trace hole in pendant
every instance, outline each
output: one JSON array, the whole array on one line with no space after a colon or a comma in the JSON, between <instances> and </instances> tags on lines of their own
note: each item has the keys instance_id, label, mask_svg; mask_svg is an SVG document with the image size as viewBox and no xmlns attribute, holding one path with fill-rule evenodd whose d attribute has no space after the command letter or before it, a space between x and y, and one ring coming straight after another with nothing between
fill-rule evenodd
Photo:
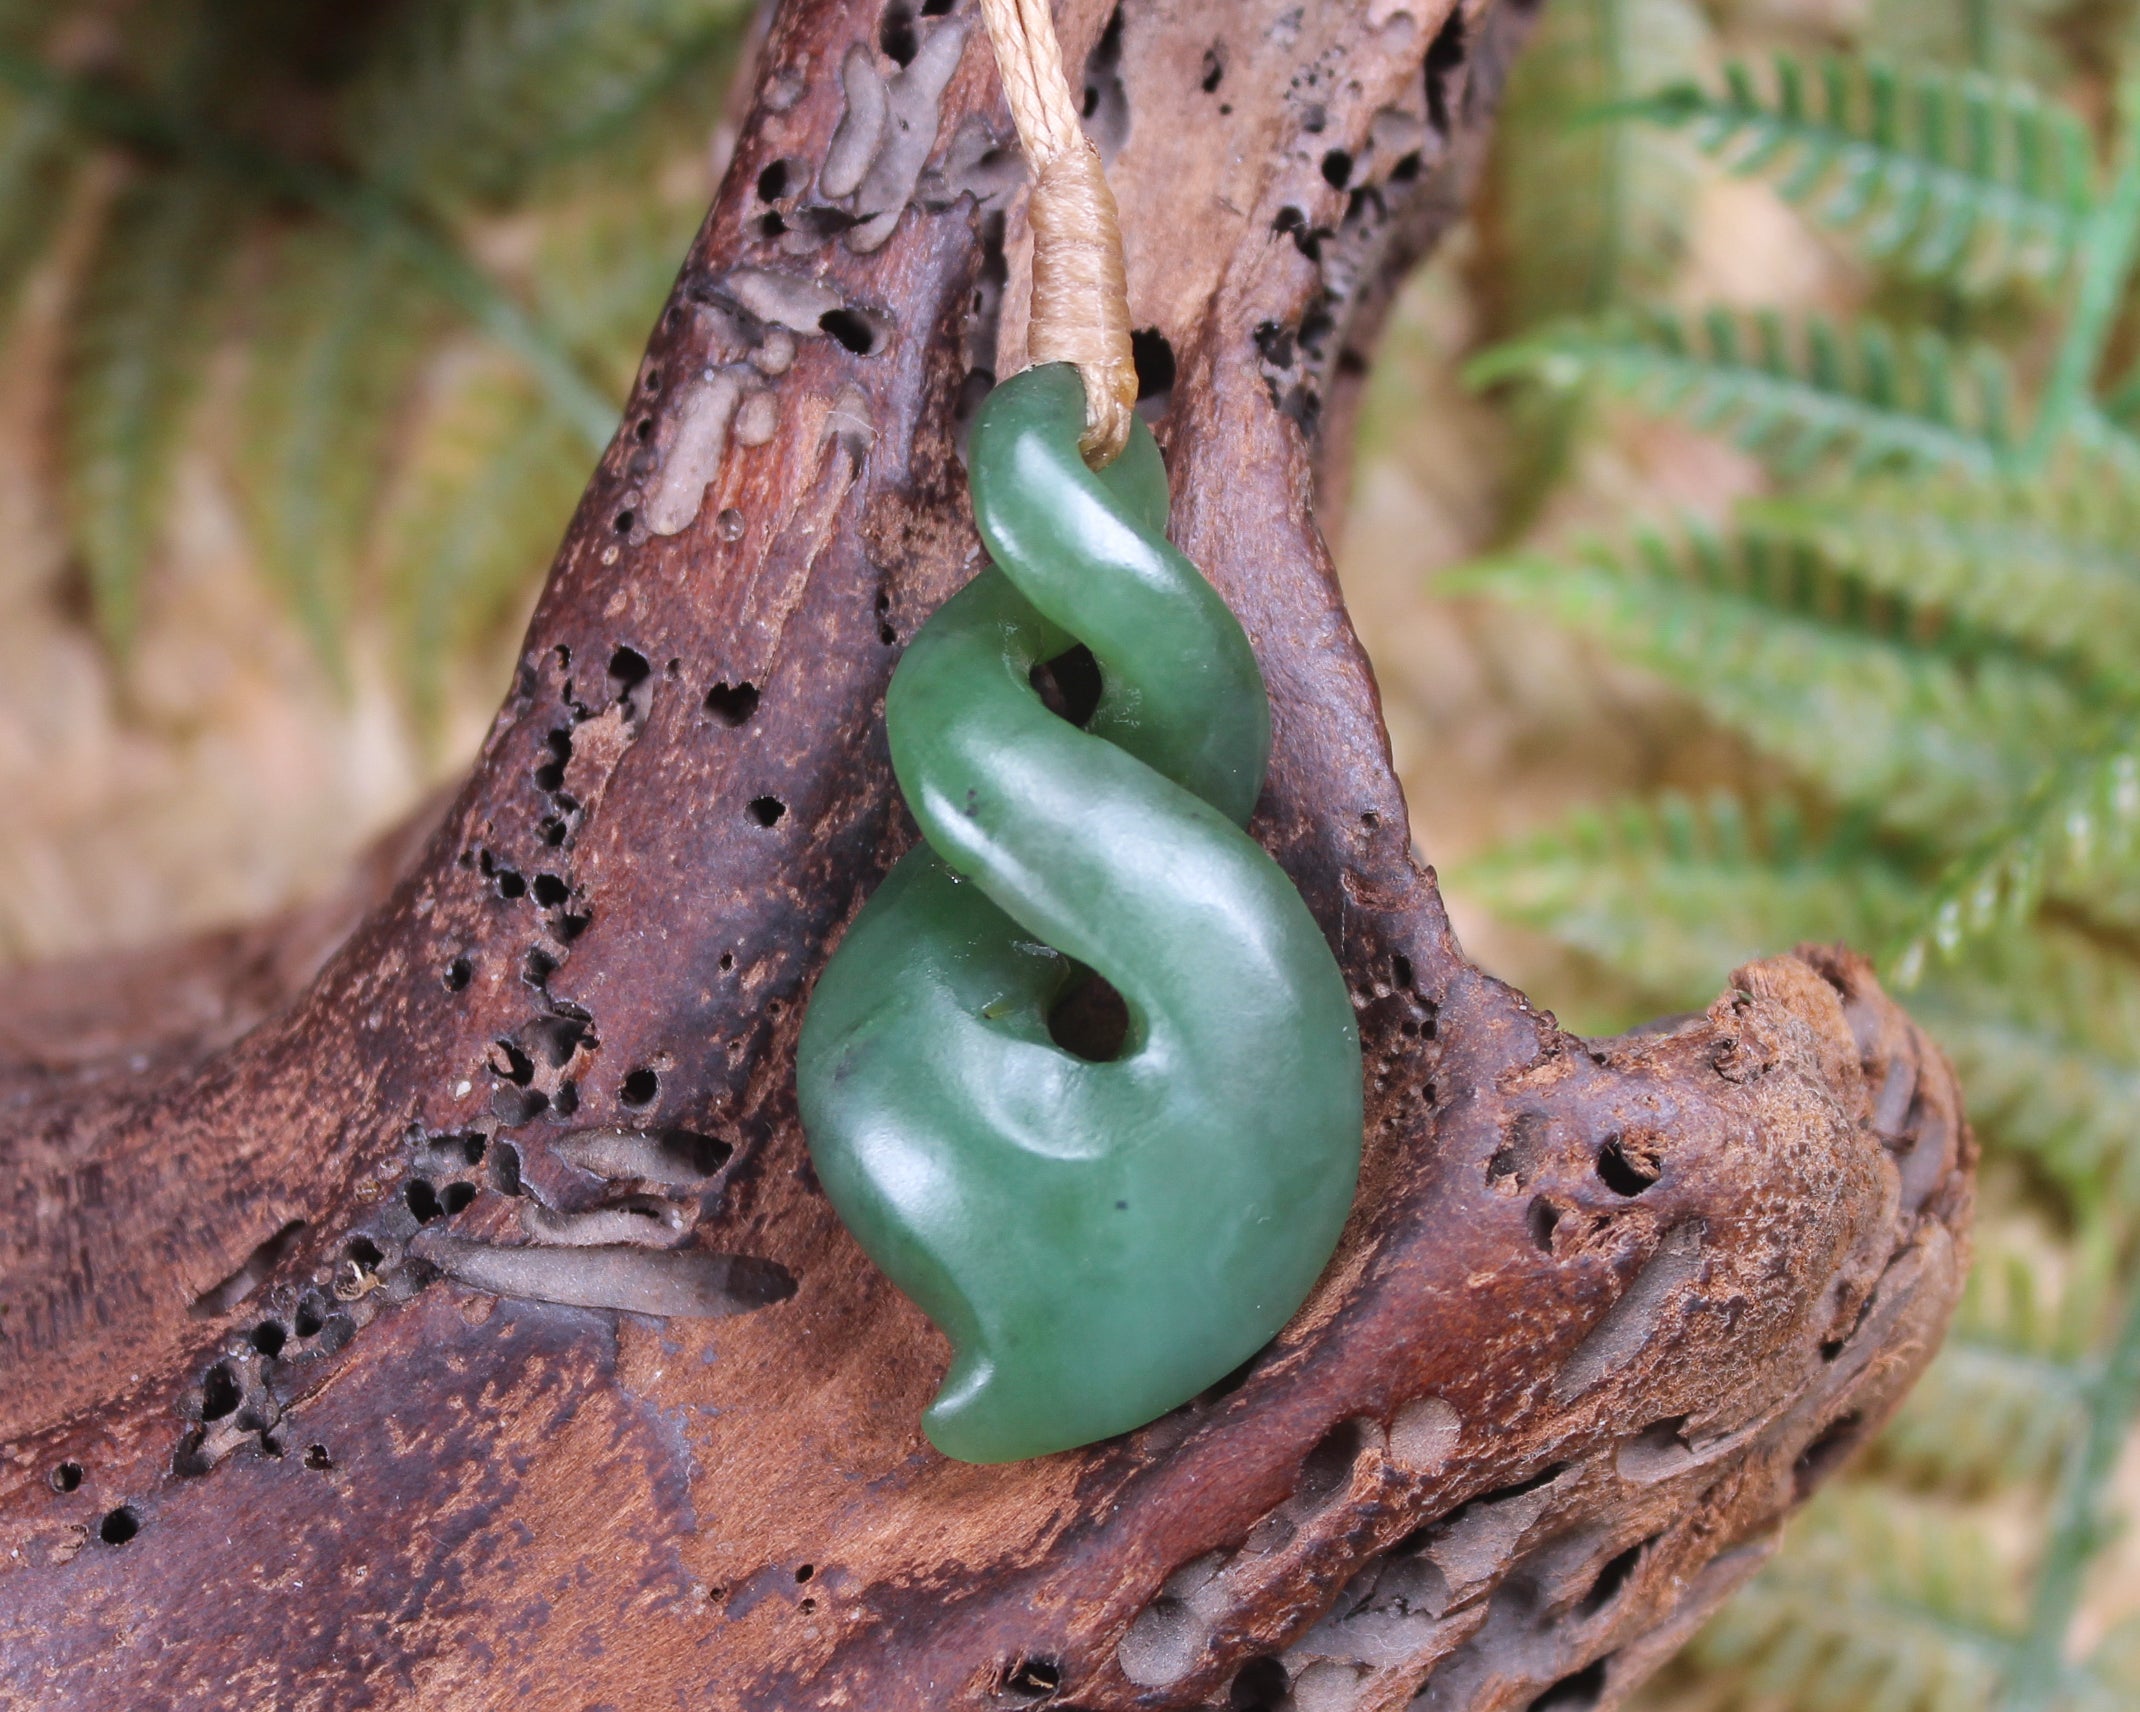
<instances>
[{"instance_id":1,"label":"hole in pendant","mask_svg":"<svg viewBox=\"0 0 2140 1712\"><path fill-rule=\"evenodd\" d=\"M1083 729L1094 713L1104 685L1098 664L1088 648L1080 643L1055 658L1034 666L1029 676L1034 689L1050 712Z\"/></svg>"},{"instance_id":2,"label":"hole in pendant","mask_svg":"<svg viewBox=\"0 0 2140 1712\"><path fill-rule=\"evenodd\" d=\"M1099 1063L1112 1062L1120 1056L1127 1038L1129 1015L1125 1001L1116 989L1096 972L1086 971L1071 984L1051 1009L1048 1020L1051 1039L1064 1050L1085 1061Z\"/></svg>"}]
</instances>

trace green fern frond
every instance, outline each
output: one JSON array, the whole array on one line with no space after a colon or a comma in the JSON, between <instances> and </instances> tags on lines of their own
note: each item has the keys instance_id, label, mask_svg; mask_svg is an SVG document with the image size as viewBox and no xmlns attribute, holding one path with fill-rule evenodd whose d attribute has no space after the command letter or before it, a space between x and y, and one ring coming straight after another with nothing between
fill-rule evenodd
<instances>
[{"instance_id":1,"label":"green fern frond","mask_svg":"<svg viewBox=\"0 0 2140 1712\"><path fill-rule=\"evenodd\" d=\"M1896 332L1874 321L1839 324L1814 316L1795 329L1775 314L1710 310L1695 320L1666 310L1569 322L1484 352L1465 372L1474 386L1524 378L1565 390L1593 381L1733 439L1792 477L1832 459L1860 471L1894 463L1991 474L2012 445L2008 371L2002 358L1985 346L1958 349L1927 328Z\"/></svg>"},{"instance_id":2,"label":"green fern frond","mask_svg":"<svg viewBox=\"0 0 2140 1712\"><path fill-rule=\"evenodd\" d=\"M1766 89L1743 61L1727 64L1721 91L1686 80L1661 89L1626 109L1657 124L1688 132L1700 147L1740 176L1759 177L1815 219L1849 233L1870 254L1951 284L1989 284L2018 274L2045 280L2066 270L2082 237L2096 186L2090 138L2077 114L2021 85L1948 70L1910 71L1863 58L1826 56L1811 62L1779 55Z\"/></svg>"},{"instance_id":3,"label":"green fern frond","mask_svg":"<svg viewBox=\"0 0 2140 1712\"><path fill-rule=\"evenodd\" d=\"M1879 1442L1879 1466L1913 1480L1976 1496L2017 1483L2046 1487L2057 1478L2085 1426L2091 1384L2095 1381L2098 1349L2115 1308L2116 1252L2105 1226L2096 1223L2077 1246L2073 1266L2047 1280L2043 1253L2026 1251L1994 1229L1983 1238L1959 1308L1938 1356L1913 1389Z\"/></svg>"},{"instance_id":4,"label":"green fern frond","mask_svg":"<svg viewBox=\"0 0 2140 1712\"><path fill-rule=\"evenodd\" d=\"M2140 1208L2140 966L2073 930L2046 923L2029 933L1981 944L1964 967L1928 984L1912 998L1912 1008L1958 1065L1973 1120L1990 1145L2028 1161L2078 1208Z\"/></svg>"},{"instance_id":5,"label":"green fern frond","mask_svg":"<svg viewBox=\"0 0 2140 1712\"><path fill-rule=\"evenodd\" d=\"M67 517L73 544L86 566L100 625L114 646L124 649L136 627L142 576L161 529L170 474L212 339L212 319L237 217L215 186L192 176L172 175L141 179L117 195L75 305L66 360L62 456Z\"/></svg>"},{"instance_id":6,"label":"green fern frond","mask_svg":"<svg viewBox=\"0 0 2140 1712\"><path fill-rule=\"evenodd\" d=\"M1988 1712L2010 1654L2021 1616L2021 1592L1994 1541L1972 1519L1887 1488L1869 1489L1862 1484L1821 1494L1796 1521L1782 1552L1693 1643L1698 1661L1745 1690L1732 1704L1768 1701L1803 1712Z\"/></svg>"},{"instance_id":7,"label":"green fern frond","mask_svg":"<svg viewBox=\"0 0 2140 1712\"><path fill-rule=\"evenodd\" d=\"M1698 804L1676 796L1579 814L1554 829L1455 866L1453 888L1486 904L1502 917L1549 933L1614 970L1653 1003L1671 1006L1702 1002L1725 970L1807 939L1876 940L1884 924L1909 909L1909 878L1855 834L1813 837L1792 805L1778 799L1751 807L1721 793Z\"/></svg>"},{"instance_id":8,"label":"green fern frond","mask_svg":"<svg viewBox=\"0 0 2140 1712\"><path fill-rule=\"evenodd\" d=\"M1955 613L1986 632L2005 636L2045 654L2071 654L2103 678L2140 682L2131 639L2140 636L2140 486L2106 478L2099 470L2035 480L1888 479L1856 484L1829 493L1750 502L1740 512L1741 521L1755 530L1802 542L1871 586L1902 597L1919 607Z\"/></svg>"},{"instance_id":9,"label":"green fern frond","mask_svg":"<svg viewBox=\"0 0 2140 1712\"><path fill-rule=\"evenodd\" d=\"M390 608L398 636L405 687L421 727L435 729L446 665L492 635L536 582L561 537L586 475L586 455L569 423L548 410L526 380L502 359L488 353L465 352L440 375L440 389L417 433L410 460L414 478L396 500L387 519L385 554Z\"/></svg>"},{"instance_id":10,"label":"green fern frond","mask_svg":"<svg viewBox=\"0 0 2140 1712\"><path fill-rule=\"evenodd\" d=\"M1723 540L1695 531L1679 544L1647 536L1628 554L1594 545L1566 564L1534 554L1484 562L1447 578L1445 587L1478 590L1596 638L1693 698L1710 716L1829 790L1839 802L1951 849L1992 833L2052 766L2075 734L2103 722L2083 693L2053 668L1951 625L1941 628L1893 597L1876 597L1796 545L1749 535Z\"/></svg>"},{"instance_id":11,"label":"green fern frond","mask_svg":"<svg viewBox=\"0 0 2140 1712\"><path fill-rule=\"evenodd\" d=\"M0 321L8 317L24 279L48 255L50 243L69 201L81 146L62 115L47 102L0 96Z\"/></svg>"},{"instance_id":12,"label":"green fern frond","mask_svg":"<svg viewBox=\"0 0 2140 1712\"><path fill-rule=\"evenodd\" d=\"M336 228L309 228L291 235L280 244L251 348L237 474L260 561L292 605L320 658L338 673L354 600L354 578L385 470L388 437L431 321L430 299L397 251L382 243L362 244Z\"/></svg>"},{"instance_id":13,"label":"green fern frond","mask_svg":"<svg viewBox=\"0 0 2140 1712\"><path fill-rule=\"evenodd\" d=\"M2129 724L2098 746L2076 745L2011 820L1956 863L1939 881L1924 905L1919 926L1903 942L1893 962L1898 982L1913 984L1932 951L1951 957L1969 940L2026 920L2049 889L2082 885L2100 864L2129 865L2140 829L2140 729Z\"/></svg>"},{"instance_id":14,"label":"green fern frond","mask_svg":"<svg viewBox=\"0 0 2140 1712\"><path fill-rule=\"evenodd\" d=\"M345 133L351 153L367 176L441 206L465 199L494 200L511 195L544 163L570 155L615 133L678 79L703 68L748 15L742 0L445 0L404 11L405 25L350 92Z\"/></svg>"},{"instance_id":15,"label":"green fern frond","mask_svg":"<svg viewBox=\"0 0 2140 1712\"><path fill-rule=\"evenodd\" d=\"M1711 33L1707 21L1689 0L1570 0L1545 9L1510 77L1493 159L1489 251L1498 286L1490 295L1505 331L1525 329L1561 315L1604 311L1663 283L1684 242L1691 177L1686 151L1630 125L1599 126L1595 115L1632 99L1643 90L1694 68Z\"/></svg>"}]
</instances>

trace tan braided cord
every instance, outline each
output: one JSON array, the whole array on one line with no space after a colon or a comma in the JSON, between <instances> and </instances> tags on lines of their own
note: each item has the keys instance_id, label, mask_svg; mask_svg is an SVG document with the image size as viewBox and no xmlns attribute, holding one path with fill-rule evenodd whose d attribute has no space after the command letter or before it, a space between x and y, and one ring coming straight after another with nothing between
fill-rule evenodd
<instances>
[{"instance_id":1,"label":"tan braided cord","mask_svg":"<svg viewBox=\"0 0 2140 1712\"><path fill-rule=\"evenodd\" d=\"M1027 215L1033 235L1032 296L1027 343L1030 363L1068 362L1078 369L1086 390L1086 430L1080 442L1088 462L1101 468L1119 455L1127 442L1137 396L1122 245L1117 210L1097 151L1083 132L1064 70L1048 0L980 0L1011 111L1033 175Z\"/></svg>"}]
</instances>

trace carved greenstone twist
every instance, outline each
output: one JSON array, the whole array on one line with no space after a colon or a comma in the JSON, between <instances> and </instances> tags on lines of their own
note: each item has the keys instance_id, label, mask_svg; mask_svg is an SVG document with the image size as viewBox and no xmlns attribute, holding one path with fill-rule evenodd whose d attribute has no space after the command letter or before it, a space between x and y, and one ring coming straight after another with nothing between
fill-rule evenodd
<instances>
[{"instance_id":1,"label":"carved greenstone twist","mask_svg":"<svg viewBox=\"0 0 2140 1712\"><path fill-rule=\"evenodd\" d=\"M1260 789L1271 738L1267 694L1244 633L1211 586L1164 538L1167 486L1156 445L1140 423L1124 456L1097 474L1078 455L1084 392L1073 368L1031 369L996 389L975 424L968 459L976 523L993 562L921 627L893 678L885 711L895 774L924 836L863 908L818 982L799 1045L798 1096L816 1170L835 1207L867 1252L950 1338L954 1359L923 1426L939 1450L970 1462L1006 1461L1079 1445L1144 1424L1217 1381L1265 1344L1302 1303L1337 1242L1357 1179L1362 1113L1360 1047L1347 989L1319 928L1274 860L1242 831ZM1120 992L1130 1021L1120 1054L1096 1063L1055 1044L1050 1009L1093 970ZM1031 674L1081 641L1098 663L1103 689L1082 730L1044 705Z\"/></svg>"}]
</instances>

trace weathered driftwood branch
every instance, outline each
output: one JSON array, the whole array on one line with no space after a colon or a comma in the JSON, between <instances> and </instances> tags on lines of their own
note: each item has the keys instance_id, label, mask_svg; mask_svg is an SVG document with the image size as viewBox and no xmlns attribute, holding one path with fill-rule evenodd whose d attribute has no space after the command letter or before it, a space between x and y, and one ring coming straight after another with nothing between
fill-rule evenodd
<instances>
[{"instance_id":1,"label":"weathered driftwood branch","mask_svg":"<svg viewBox=\"0 0 2140 1712\"><path fill-rule=\"evenodd\" d=\"M929 1453L915 1427L944 1348L844 1237L814 1186L793 1117L790 1052L811 974L907 834L887 774L878 711L898 644L973 566L956 437L1022 302L1018 176L994 79L967 4L788 0L772 24L728 183L655 334L632 406L561 551L512 690L470 781L329 958L355 906L198 946L16 980L0 1047L0 1699L14 1707L1062 1707L1260 1706L1580 1709L1613 1705L1758 1563L1792 1503L1880 1420L1937 1341L1962 1265L1971 1155L1948 1067L1848 955L1811 951L1744 970L1707 1015L1619 1041L1578 1041L1464 961L1408 840L1366 666L1339 605L1311 503L1392 282L1454 212L1523 16L1509 0L1450 13L1444 0L1069 2L1062 22L1124 210L1136 310L1177 494L1173 532L1243 615L1273 687L1277 760L1257 829L1300 882L1354 983L1371 1075L1367 1162L1354 1225L1309 1309L1231 1384L1125 1440L1029 1464L977 1470Z\"/></svg>"}]
</instances>

